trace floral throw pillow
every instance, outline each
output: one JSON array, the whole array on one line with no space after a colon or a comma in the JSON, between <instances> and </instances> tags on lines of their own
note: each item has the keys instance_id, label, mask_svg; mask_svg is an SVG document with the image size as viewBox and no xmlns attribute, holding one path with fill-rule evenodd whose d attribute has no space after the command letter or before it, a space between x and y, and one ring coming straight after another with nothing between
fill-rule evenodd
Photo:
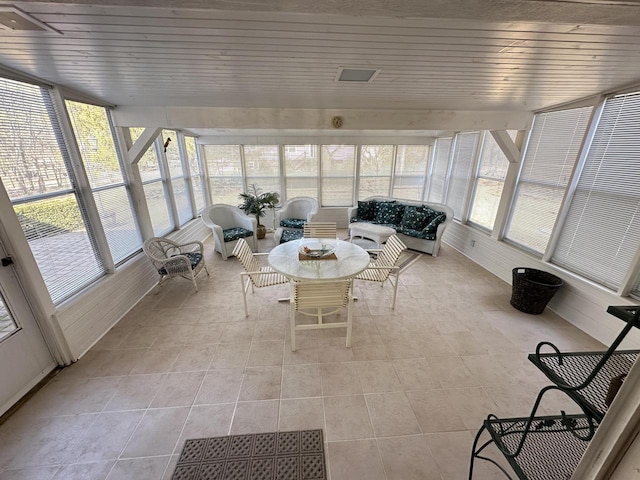
<instances>
[{"instance_id":1,"label":"floral throw pillow","mask_svg":"<svg viewBox=\"0 0 640 480\"><path fill-rule=\"evenodd\" d=\"M398 225L401 223L404 211L405 206L401 204L397 203L383 202L378 202L378 206L375 219L375 222L379 224L389 224Z\"/></svg>"},{"instance_id":2,"label":"floral throw pillow","mask_svg":"<svg viewBox=\"0 0 640 480\"><path fill-rule=\"evenodd\" d=\"M358 201L358 215L357 213L358 218L365 220L373 220L375 217L375 207L376 201Z\"/></svg>"},{"instance_id":3,"label":"floral throw pillow","mask_svg":"<svg viewBox=\"0 0 640 480\"><path fill-rule=\"evenodd\" d=\"M442 213L438 215L425 226L422 231L426 234L435 234L437 230L438 226L446 220L446 214Z\"/></svg>"},{"instance_id":4,"label":"floral throw pillow","mask_svg":"<svg viewBox=\"0 0 640 480\"><path fill-rule=\"evenodd\" d=\"M414 206L410 206L405 207L404 213L402 218L401 225L404 228L421 231L432 219L428 212L424 211L422 207Z\"/></svg>"}]
</instances>

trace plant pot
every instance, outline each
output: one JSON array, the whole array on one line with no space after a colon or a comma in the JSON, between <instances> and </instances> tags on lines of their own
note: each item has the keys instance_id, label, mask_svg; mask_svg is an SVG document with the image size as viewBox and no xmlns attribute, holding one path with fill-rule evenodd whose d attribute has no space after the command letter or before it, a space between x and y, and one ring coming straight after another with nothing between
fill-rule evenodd
<instances>
[{"instance_id":1,"label":"plant pot","mask_svg":"<svg viewBox=\"0 0 640 480\"><path fill-rule=\"evenodd\" d=\"M266 226L262 225L258 225L257 228L257 239L264 239L266 235L267 230Z\"/></svg>"}]
</instances>

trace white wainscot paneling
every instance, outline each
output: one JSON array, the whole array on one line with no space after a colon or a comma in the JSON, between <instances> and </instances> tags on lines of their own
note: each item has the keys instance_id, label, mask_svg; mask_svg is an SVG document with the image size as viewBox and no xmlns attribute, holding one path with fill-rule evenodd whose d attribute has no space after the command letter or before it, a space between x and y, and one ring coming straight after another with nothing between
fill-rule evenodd
<instances>
[{"instance_id":1,"label":"white wainscot paneling","mask_svg":"<svg viewBox=\"0 0 640 480\"><path fill-rule=\"evenodd\" d=\"M537 258L511 245L497 241L485 233L454 221L448 228L443 239L445 243L451 246L481 266L508 283L512 284L512 269L516 267L528 267L547 271L563 279L564 284L551 301L549 307L561 317L604 344L609 346L624 326L622 321L605 312L609 305L629 305L635 303L626 298L622 298L607 290ZM640 332L634 329L623 343L622 348L640 348Z\"/></svg>"},{"instance_id":2,"label":"white wainscot paneling","mask_svg":"<svg viewBox=\"0 0 640 480\"><path fill-rule=\"evenodd\" d=\"M157 284L158 276L152 265L143 253L140 253L117 269L116 273L105 276L61 306L56 316L65 337L75 358L79 358L106 333ZM195 219L179 230L166 236L180 243L197 240L202 241L212 233L199 219Z\"/></svg>"}]
</instances>

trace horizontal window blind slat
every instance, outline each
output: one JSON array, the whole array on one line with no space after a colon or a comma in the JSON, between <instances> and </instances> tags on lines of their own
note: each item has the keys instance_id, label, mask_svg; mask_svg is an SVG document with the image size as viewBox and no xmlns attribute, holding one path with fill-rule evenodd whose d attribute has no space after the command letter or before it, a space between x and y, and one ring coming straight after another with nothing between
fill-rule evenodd
<instances>
[{"instance_id":1,"label":"horizontal window blind slat","mask_svg":"<svg viewBox=\"0 0 640 480\"><path fill-rule=\"evenodd\" d=\"M284 167L286 198L289 199L298 196L308 196L318 199L318 167L319 163L318 149L317 145L284 145Z\"/></svg>"},{"instance_id":2,"label":"horizontal window blind slat","mask_svg":"<svg viewBox=\"0 0 640 480\"><path fill-rule=\"evenodd\" d=\"M438 138L435 143L435 147L430 186L428 196L428 201L430 202L443 203L444 189L449 159L449 154L452 141L452 138Z\"/></svg>"},{"instance_id":3,"label":"horizontal window blind slat","mask_svg":"<svg viewBox=\"0 0 640 480\"><path fill-rule=\"evenodd\" d=\"M640 94L607 98L574 195L553 256L552 262L614 290L618 289L626 276L640 245Z\"/></svg>"},{"instance_id":4,"label":"horizontal window blind slat","mask_svg":"<svg viewBox=\"0 0 640 480\"><path fill-rule=\"evenodd\" d=\"M460 219L464 206L464 200L468 182L475 154L479 136L479 132L471 132L467 133L458 134L455 141L453 160L447 193L447 198L446 202L454 211L454 218Z\"/></svg>"}]
</instances>

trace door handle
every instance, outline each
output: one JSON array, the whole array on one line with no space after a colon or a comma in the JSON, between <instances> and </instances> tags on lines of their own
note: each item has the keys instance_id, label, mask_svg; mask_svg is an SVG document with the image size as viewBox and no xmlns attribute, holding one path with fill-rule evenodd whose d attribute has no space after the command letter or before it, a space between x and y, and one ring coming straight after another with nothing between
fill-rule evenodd
<instances>
[{"instance_id":1,"label":"door handle","mask_svg":"<svg viewBox=\"0 0 640 480\"><path fill-rule=\"evenodd\" d=\"M12 258L10 257L5 257L1 259L0 260L0 261L3 267L6 267L12 265L14 262Z\"/></svg>"}]
</instances>

